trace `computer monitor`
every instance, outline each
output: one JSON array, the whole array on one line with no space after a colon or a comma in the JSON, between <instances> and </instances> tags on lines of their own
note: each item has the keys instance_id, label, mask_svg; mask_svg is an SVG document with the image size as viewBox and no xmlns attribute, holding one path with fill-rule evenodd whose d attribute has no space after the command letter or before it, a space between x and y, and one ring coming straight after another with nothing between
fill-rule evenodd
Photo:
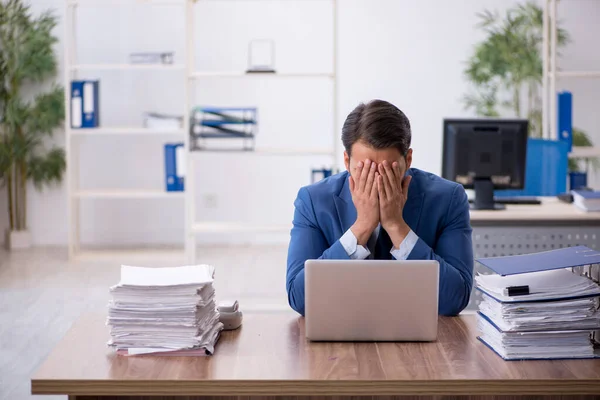
<instances>
[{"instance_id":1,"label":"computer monitor","mask_svg":"<svg viewBox=\"0 0 600 400\"><path fill-rule=\"evenodd\" d=\"M445 119L443 125L443 141L442 176L446 179L458 182L468 189L475 189L475 197L471 209L499 210L505 207L494 202L494 189L523 189L525 182L526 152L528 129L528 120L492 119Z\"/></svg>"}]
</instances>

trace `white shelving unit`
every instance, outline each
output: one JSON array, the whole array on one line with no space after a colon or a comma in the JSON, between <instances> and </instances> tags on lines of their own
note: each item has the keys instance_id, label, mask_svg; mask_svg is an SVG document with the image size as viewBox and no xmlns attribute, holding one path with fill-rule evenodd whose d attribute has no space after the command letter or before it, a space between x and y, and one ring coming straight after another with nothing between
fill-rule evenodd
<instances>
[{"instance_id":1,"label":"white shelving unit","mask_svg":"<svg viewBox=\"0 0 600 400\"><path fill-rule=\"evenodd\" d=\"M100 127L98 128L76 129L72 130L71 134L75 136L112 135L177 135L182 137L185 133L183 129L177 130L162 130L143 128L129 128L125 127L121 128L106 128Z\"/></svg>"},{"instance_id":2,"label":"white shelving unit","mask_svg":"<svg viewBox=\"0 0 600 400\"><path fill-rule=\"evenodd\" d=\"M543 126L542 131L543 137L547 139L553 139L558 137L557 126L557 96L556 83L558 79L589 79L600 78L600 71L566 71L557 69L557 23L558 17L557 6L558 0L545 0L543 19L543 67L542 122ZM600 156L600 145L593 147L573 147L573 151L568 156L572 158L580 158Z\"/></svg>"},{"instance_id":3,"label":"white shelving unit","mask_svg":"<svg viewBox=\"0 0 600 400\"><path fill-rule=\"evenodd\" d=\"M298 156L327 155L331 157L331 165L334 166L339 152L339 144L336 135L338 131L337 122L338 107L337 88L337 53L338 49L337 30L337 0L322 0L331 2L333 19L332 24L333 49L332 56L333 72L284 72L269 74L248 74L242 71L195 71L194 52L194 13L188 12L189 20L186 24L187 31L188 61L188 74L190 85L197 85L202 83L198 80L226 78L259 79L324 79L331 80L332 84L333 114L332 119L332 139L331 148L304 148L258 149L246 152L239 152L240 155L246 153L250 156L267 156L271 155ZM245 223L210 221L197 221L194 198L195 189L194 184L194 161L207 150L195 152L194 157L188 157L188 173L186 177L186 212L187 232L186 251L189 262L194 262L196 258L196 235L200 234L221 233L274 233L290 231L291 225L257 225ZM188 109L191 109L194 105L188 91ZM188 3L189 8L192 3Z\"/></svg>"},{"instance_id":4,"label":"white shelving unit","mask_svg":"<svg viewBox=\"0 0 600 400\"><path fill-rule=\"evenodd\" d=\"M328 73L285 73L287 72L270 74L262 73L248 74L244 72L232 71L197 71L192 73L191 77L192 79L211 78L233 78L256 79L262 79L266 78L270 79L277 78L328 78L330 79L334 78L334 74Z\"/></svg>"},{"instance_id":5,"label":"white shelving unit","mask_svg":"<svg viewBox=\"0 0 600 400\"><path fill-rule=\"evenodd\" d=\"M107 6L119 6L125 4L131 4L132 2L135 4L167 5L182 5L184 0L66 0L67 5L92 5L96 6L100 5Z\"/></svg>"},{"instance_id":6,"label":"white shelving unit","mask_svg":"<svg viewBox=\"0 0 600 400\"><path fill-rule=\"evenodd\" d=\"M234 151L237 156L245 156L249 157L258 155L267 156L304 156L323 155L327 156L332 154L332 150L325 148L258 148L252 151ZM198 153L223 153L221 152L231 153L232 151L228 150L210 149L199 151L192 153L192 157L198 157Z\"/></svg>"},{"instance_id":7,"label":"white shelving unit","mask_svg":"<svg viewBox=\"0 0 600 400\"><path fill-rule=\"evenodd\" d=\"M113 257L126 258L131 255L149 254L154 258L159 254L171 256L178 251L171 249L151 249L133 250L113 249L95 250L80 252L80 202L89 199L132 199L136 200L159 199L177 199L181 201L186 199L185 192L169 192L158 189L136 189L132 188L122 189L83 189L79 187L79 151L77 137L90 136L112 138L119 136L139 136L139 140L155 136L176 136L185 141L186 151L188 144L188 126L175 130L161 130L138 127L107 127L72 129L70 123L70 82L80 77L85 78L85 72L120 71L124 73L134 73L138 71L150 71L158 73L179 73L187 86L186 63L180 64L156 64L158 65L107 63L81 64L77 58L75 29L77 25L77 8L87 6L106 6L113 7L131 4L182 6L188 4L187 0L158 1L140 0L97 1L91 0L65 0L65 51L64 55L65 75L65 103L66 121L65 126L67 166L66 177L68 204L68 257L89 258ZM188 119L189 112L187 108L183 110L184 119ZM182 250L178 250L182 257L186 254Z\"/></svg>"},{"instance_id":8,"label":"white shelving unit","mask_svg":"<svg viewBox=\"0 0 600 400\"><path fill-rule=\"evenodd\" d=\"M338 108L337 87L337 0L320 0L331 3L333 12L332 30L333 40L333 72L285 72L270 74L248 74L242 71L199 71L195 69L194 46L194 6L198 0L65 0L65 76L66 144L67 164L66 179L68 203L68 241L69 256L91 257L96 259L102 256L119 257L132 253L120 250L88 251L81 253L79 228L80 224L79 206L81 201L87 199L184 199L185 231L184 243L185 256L190 264L196 260L196 235L215 233L268 233L289 231L290 225L255 225L238 222L196 221L195 198L195 160L211 150L190 153L189 121L191 108L195 106L192 94L196 86L208 79L233 78L248 79L326 79L332 82L333 113L332 118L332 142L330 148L308 148L304 147L278 148L263 148L237 153L249 157L272 156L330 156L333 167L341 150L336 134L338 130L337 121ZM134 127L102 127L90 129L71 129L70 124L70 82L79 77L78 73L88 71L121 71L131 73L138 71L155 71L159 73L180 73L185 81L184 90L183 130L166 131ZM77 8L85 5L115 7L128 4L151 6L183 6L185 13L185 40L184 63L167 65L95 64L77 63L75 28L77 21ZM168 192L160 190L136 189L82 189L78 187L79 151L76 137L94 135L110 138L120 135L147 137L175 135L183 139L186 158L185 192ZM138 252L156 257L156 253L171 256L174 250L145 249ZM230 5L235 8L235 1Z\"/></svg>"},{"instance_id":9,"label":"white shelving unit","mask_svg":"<svg viewBox=\"0 0 600 400\"><path fill-rule=\"evenodd\" d=\"M138 64L79 64L70 66L71 71L81 71L90 70L97 71L101 70L112 71L116 70L127 71L148 71L146 70L155 71L182 71L185 69L185 65L177 64Z\"/></svg>"},{"instance_id":10,"label":"white shelving unit","mask_svg":"<svg viewBox=\"0 0 600 400\"><path fill-rule=\"evenodd\" d=\"M259 225L238 223L226 222L210 222L205 222L194 224L193 229L194 233L274 233L291 230L291 225Z\"/></svg>"},{"instance_id":11,"label":"white shelving unit","mask_svg":"<svg viewBox=\"0 0 600 400\"><path fill-rule=\"evenodd\" d=\"M78 190L73 192L73 196L76 198L89 198L122 199L141 199L180 198L184 198L184 192L170 192L158 190L148 190L140 189L136 190L126 189L118 189L104 190L101 189L97 190Z\"/></svg>"}]
</instances>

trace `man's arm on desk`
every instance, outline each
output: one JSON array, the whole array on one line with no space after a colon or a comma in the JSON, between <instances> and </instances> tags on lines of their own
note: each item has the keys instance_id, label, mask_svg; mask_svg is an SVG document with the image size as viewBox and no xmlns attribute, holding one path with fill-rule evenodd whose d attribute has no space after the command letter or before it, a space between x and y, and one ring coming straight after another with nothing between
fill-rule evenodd
<instances>
[{"instance_id":1,"label":"man's arm on desk","mask_svg":"<svg viewBox=\"0 0 600 400\"><path fill-rule=\"evenodd\" d=\"M443 228L433 249L415 235L409 240L405 240L408 248L412 248L406 260L437 260L440 264L439 313L443 315L456 315L465 308L468 303L473 283L473 259L469 208L465 192L458 187L454 191L449 202ZM343 244L347 240L348 232L329 247L327 241L317 223L311 199L307 189L301 189L295 202L295 211L288 256L286 284L289 304L295 310L304 316L305 297L304 278L304 262L309 259L340 259L365 258L369 251L362 255L349 253ZM392 251L392 255L397 259L400 251Z\"/></svg>"},{"instance_id":2,"label":"man's arm on desk","mask_svg":"<svg viewBox=\"0 0 600 400\"><path fill-rule=\"evenodd\" d=\"M323 232L318 226L309 192L306 188L301 188L294 204L295 208L293 224L288 252L286 284L289 304L294 310L303 315L305 310L305 297L304 264L307 259L351 259L339 239L329 247Z\"/></svg>"},{"instance_id":3,"label":"man's arm on desk","mask_svg":"<svg viewBox=\"0 0 600 400\"><path fill-rule=\"evenodd\" d=\"M473 268L472 229L470 225L469 208L466 192L457 186L451 197L446 214L446 220L434 248L432 248L419 238L408 256L407 260L436 260L440 263L439 290L439 314L444 315L456 315L466 307L469 301L473 283Z\"/></svg>"}]
</instances>

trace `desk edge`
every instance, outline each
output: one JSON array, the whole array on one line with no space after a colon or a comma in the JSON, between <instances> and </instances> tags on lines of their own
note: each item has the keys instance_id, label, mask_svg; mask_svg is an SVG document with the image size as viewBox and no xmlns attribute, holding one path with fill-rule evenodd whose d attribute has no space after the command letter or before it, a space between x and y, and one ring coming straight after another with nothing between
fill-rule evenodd
<instances>
[{"instance_id":1,"label":"desk edge","mask_svg":"<svg viewBox=\"0 0 600 400\"><path fill-rule=\"evenodd\" d=\"M440 395L444 394L459 395L515 395L554 395L563 394L600 395L600 379L559 379L535 380L517 379L479 380L475 379L453 380L412 380L408 381L362 380L313 381L309 380L247 380L189 381L109 380L65 380L31 379L31 394L36 395L137 395L141 396L156 395L199 395L216 396L220 395L257 396L271 396L282 395L291 396L314 395Z\"/></svg>"}]
</instances>

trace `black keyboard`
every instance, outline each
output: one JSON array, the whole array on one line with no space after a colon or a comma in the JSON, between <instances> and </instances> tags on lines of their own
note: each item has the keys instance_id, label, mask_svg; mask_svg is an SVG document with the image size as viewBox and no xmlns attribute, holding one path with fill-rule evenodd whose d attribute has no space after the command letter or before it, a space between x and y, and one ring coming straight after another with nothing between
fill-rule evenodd
<instances>
[{"instance_id":1,"label":"black keyboard","mask_svg":"<svg viewBox=\"0 0 600 400\"><path fill-rule=\"evenodd\" d=\"M494 201L499 204L522 205L541 205L541 200L536 197L494 197ZM471 199L469 199L469 203L475 202Z\"/></svg>"}]
</instances>

